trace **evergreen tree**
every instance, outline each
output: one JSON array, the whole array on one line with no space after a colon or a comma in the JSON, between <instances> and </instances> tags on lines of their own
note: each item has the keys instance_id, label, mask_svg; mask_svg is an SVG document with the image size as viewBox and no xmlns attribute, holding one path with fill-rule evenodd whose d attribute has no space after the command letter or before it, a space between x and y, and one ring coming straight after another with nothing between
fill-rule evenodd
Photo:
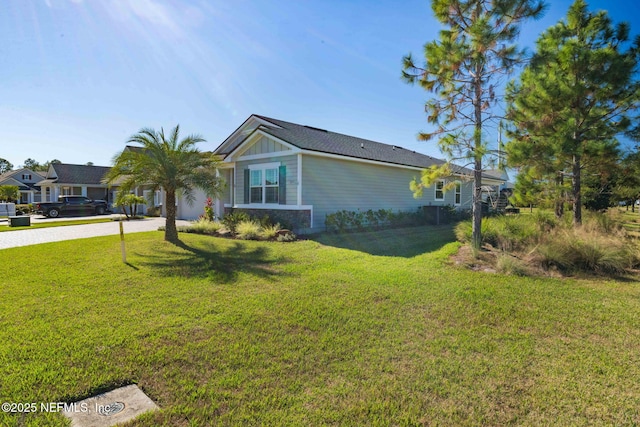
<instances>
[{"instance_id":1,"label":"evergreen tree","mask_svg":"<svg viewBox=\"0 0 640 427\"><path fill-rule=\"evenodd\" d=\"M637 107L640 86L637 77L640 39L629 45L629 24L623 23L614 26L604 11L593 13L589 11L585 0L576 0L570 8L566 19L545 31L537 41L535 54L517 83L511 83L508 88L509 116L516 126L509 135L513 138L506 147L510 165L547 170L551 165L559 182L566 177L571 180L570 199L573 204L573 222L577 225L582 223L582 173L586 169L615 159L617 144L615 136L630 129L630 116ZM540 155L528 156L532 151ZM564 199L559 195L558 202ZM592 169L590 173L599 173Z\"/></svg>"},{"instance_id":2,"label":"evergreen tree","mask_svg":"<svg viewBox=\"0 0 640 427\"><path fill-rule=\"evenodd\" d=\"M492 111L498 100L494 89L502 76L510 72L523 59L523 52L516 47L514 43L519 33L519 25L527 19L540 17L546 7L542 1L534 0L433 0L431 5L435 16L445 27L440 33L439 38L426 44L424 50L425 66L418 66L410 54L403 59L403 78L410 83L418 83L426 90L436 95L425 104L428 122L436 127L433 132L419 134L419 139L427 141L438 135L440 148L450 162L463 160L472 164L474 185L472 209L472 246L479 249L481 238L481 196L483 161L493 153L487 141L487 124L496 117ZM412 182L412 189L419 194L423 187L429 187L435 178L456 170L447 165L439 170L425 171L420 182Z\"/></svg>"}]
</instances>

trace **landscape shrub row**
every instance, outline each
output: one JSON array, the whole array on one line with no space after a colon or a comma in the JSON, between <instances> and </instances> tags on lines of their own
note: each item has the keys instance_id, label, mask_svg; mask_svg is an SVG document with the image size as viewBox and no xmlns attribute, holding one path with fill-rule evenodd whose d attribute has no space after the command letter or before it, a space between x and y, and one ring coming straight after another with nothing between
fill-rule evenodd
<instances>
[{"instance_id":1,"label":"landscape shrub row","mask_svg":"<svg viewBox=\"0 0 640 427\"><path fill-rule=\"evenodd\" d=\"M422 224L422 218L419 212L409 212L403 211L393 212L393 210L380 209L376 211L372 210L364 211L352 211L342 210L326 215L325 224L327 231L332 232L359 231L375 229L383 227L395 227L417 225Z\"/></svg>"},{"instance_id":2,"label":"landscape shrub row","mask_svg":"<svg viewBox=\"0 0 640 427\"><path fill-rule=\"evenodd\" d=\"M422 207L413 212L403 211L399 211L395 212L391 209L385 209L361 211L359 210L354 211L342 210L327 215L325 221L326 230L329 232L335 232L339 233L351 231L359 231L374 230L382 228L393 228L413 226L418 226L428 224L444 224L460 220L468 217L468 212L456 210L454 206L448 206L430 207ZM440 211L436 214L435 209Z\"/></svg>"},{"instance_id":3,"label":"landscape shrub row","mask_svg":"<svg viewBox=\"0 0 640 427\"><path fill-rule=\"evenodd\" d=\"M264 216L260 218L252 218L244 212L234 212L223 217L221 221L210 220L206 217L202 217L186 226L179 226L177 231L181 232L231 237L243 240L263 240L292 241L296 240L295 234L287 230L282 230L279 224L272 224L268 216Z\"/></svg>"}]
</instances>

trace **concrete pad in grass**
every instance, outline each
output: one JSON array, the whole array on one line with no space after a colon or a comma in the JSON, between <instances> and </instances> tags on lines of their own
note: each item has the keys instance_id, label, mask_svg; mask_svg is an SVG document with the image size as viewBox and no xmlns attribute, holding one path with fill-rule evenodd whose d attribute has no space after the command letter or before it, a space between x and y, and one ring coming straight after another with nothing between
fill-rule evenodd
<instances>
[{"instance_id":1,"label":"concrete pad in grass","mask_svg":"<svg viewBox=\"0 0 640 427\"><path fill-rule=\"evenodd\" d=\"M131 385L120 388L70 404L68 408L63 412L72 421L71 427L108 427L129 421L144 413L159 409L157 405L135 385Z\"/></svg>"}]
</instances>

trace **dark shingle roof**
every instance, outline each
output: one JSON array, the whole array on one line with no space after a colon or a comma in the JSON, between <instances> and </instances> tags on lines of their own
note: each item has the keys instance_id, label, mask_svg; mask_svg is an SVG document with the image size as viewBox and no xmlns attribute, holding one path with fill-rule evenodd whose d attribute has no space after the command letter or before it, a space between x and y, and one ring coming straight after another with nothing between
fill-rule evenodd
<instances>
[{"instance_id":1,"label":"dark shingle roof","mask_svg":"<svg viewBox=\"0 0 640 427\"><path fill-rule=\"evenodd\" d=\"M56 163L52 165L57 176L56 182L67 184L88 184L97 185L102 184L102 181L106 173L111 169L110 167L96 166L80 165Z\"/></svg>"},{"instance_id":2,"label":"dark shingle roof","mask_svg":"<svg viewBox=\"0 0 640 427\"><path fill-rule=\"evenodd\" d=\"M423 168L427 168L433 165L441 165L445 163L443 160L400 147L333 132L313 127L296 124L259 115L254 116L271 123L276 126L261 125L257 128L292 145L305 150L338 155L360 159L377 161L386 163ZM244 141L240 140L225 150L226 154L230 153ZM466 173L471 172L466 169Z\"/></svg>"}]
</instances>

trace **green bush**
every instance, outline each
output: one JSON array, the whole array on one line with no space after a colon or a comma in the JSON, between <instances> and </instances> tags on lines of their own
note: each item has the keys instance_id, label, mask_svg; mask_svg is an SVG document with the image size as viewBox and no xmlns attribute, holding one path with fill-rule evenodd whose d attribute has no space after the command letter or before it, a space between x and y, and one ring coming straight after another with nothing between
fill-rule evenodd
<instances>
[{"instance_id":1,"label":"green bush","mask_svg":"<svg viewBox=\"0 0 640 427\"><path fill-rule=\"evenodd\" d=\"M262 227L259 223L253 220L249 220L240 222L236 227L236 234L239 239L246 240L258 240L260 239Z\"/></svg>"},{"instance_id":2,"label":"green bush","mask_svg":"<svg viewBox=\"0 0 640 427\"><path fill-rule=\"evenodd\" d=\"M327 231L340 233L348 231L353 231L374 230L383 227L400 227L415 226L424 224L424 217L421 211L413 212L400 211L396 212L389 210L380 209L376 211L370 210L362 212L361 210L353 211L342 210L327 215L325 219L325 224Z\"/></svg>"},{"instance_id":3,"label":"green bush","mask_svg":"<svg viewBox=\"0 0 640 427\"><path fill-rule=\"evenodd\" d=\"M237 212L233 212L223 215L222 222L228 231L235 235L237 232L237 226L242 222L246 222L252 220L246 212L239 211Z\"/></svg>"},{"instance_id":4,"label":"green bush","mask_svg":"<svg viewBox=\"0 0 640 427\"><path fill-rule=\"evenodd\" d=\"M16 207L16 214L18 214L18 212L22 212L20 213L25 214L34 213L35 212L33 204L16 204L15 209Z\"/></svg>"},{"instance_id":5,"label":"green bush","mask_svg":"<svg viewBox=\"0 0 640 427\"><path fill-rule=\"evenodd\" d=\"M183 232L200 234L213 235L219 234L223 226L220 222L214 221L210 221L205 218L200 218L187 226L179 226L177 231Z\"/></svg>"},{"instance_id":6,"label":"green bush","mask_svg":"<svg viewBox=\"0 0 640 427\"><path fill-rule=\"evenodd\" d=\"M262 225L261 223L260 233L259 231L259 236L261 240L270 240L275 239L277 235L279 230L281 229L279 224L271 225Z\"/></svg>"},{"instance_id":7,"label":"green bush","mask_svg":"<svg viewBox=\"0 0 640 427\"><path fill-rule=\"evenodd\" d=\"M161 207L150 206L152 207L147 207L146 214L146 216L155 217L160 217L161 215Z\"/></svg>"}]
</instances>

